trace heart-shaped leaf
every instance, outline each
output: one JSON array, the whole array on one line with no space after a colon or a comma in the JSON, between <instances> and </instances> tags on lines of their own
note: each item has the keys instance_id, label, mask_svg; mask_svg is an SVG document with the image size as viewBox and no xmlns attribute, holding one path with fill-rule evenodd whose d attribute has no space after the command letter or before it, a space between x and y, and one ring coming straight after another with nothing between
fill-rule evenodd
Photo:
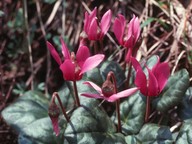
<instances>
[{"instance_id":1,"label":"heart-shaped leaf","mask_svg":"<svg viewBox=\"0 0 192 144\"><path fill-rule=\"evenodd\" d=\"M10 125L17 129L15 130L22 131L22 129L38 119L43 118L48 116L47 111L48 113L48 105L49 101L47 100L43 94L35 91L30 91L28 92L27 92L22 96L17 99L14 103L7 107L2 111L2 115L3 117L9 125Z\"/></svg>"},{"instance_id":2,"label":"heart-shaped leaf","mask_svg":"<svg viewBox=\"0 0 192 144\"><path fill-rule=\"evenodd\" d=\"M160 126L160 128L158 125L154 124L145 124L137 136L137 140L138 138L142 143L143 144L171 144L173 143L172 134L170 131L169 127L164 126Z\"/></svg>"},{"instance_id":3,"label":"heart-shaped leaf","mask_svg":"<svg viewBox=\"0 0 192 144\"><path fill-rule=\"evenodd\" d=\"M71 122L68 124L64 135L65 139L64 143L74 144L78 143L86 143L99 144L118 143L125 143L125 141L123 135L119 133L115 133L116 131L115 125L113 123L107 115L99 105L98 101L97 101L93 99L86 99L85 102L83 100L82 103L83 105L74 111L71 117Z\"/></svg>"},{"instance_id":4,"label":"heart-shaped leaf","mask_svg":"<svg viewBox=\"0 0 192 144\"><path fill-rule=\"evenodd\" d=\"M180 129L178 136L175 143L178 144L191 144L192 142L192 119L189 119L185 121Z\"/></svg>"},{"instance_id":5,"label":"heart-shaped leaf","mask_svg":"<svg viewBox=\"0 0 192 144\"><path fill-rule=\"evenodd\" d=\"M189 75L187 71L188 70L182 69L169 78L167 85L164 91L160 97L159 98L157 102L157 110L162 111L160 112L165 112L170 108L178 104L182 101L182 99L184 96L186 91L189 86Z\"/></svg>"},{"instance_id":6,"label":"heart-shaped leaf","mask_svg":"<svg viewBox=\"0 0 192 144\"><path fill-rule=\"evenodd\" d=\"M102 77L103 81L105 81L108 73L111 71L112 71L116 74L115 75L117 82L117 86L119 87L123 84L125 80L125 76L124 72L118 63L117 63L113 61L106 61L103 63L102 64L99 69L100 71L100 73Z\"/></svg>"},{"instance_id":7,"label":"heart-shaped leaf","mask_svg":"<svg viewBox=\"0 0 192 144\"><path fill-rule=\"evenodd\" d=\"M191 119L192 117L192 87L189 87L187 91L186 90L185 98L184 96L181 106L180 104L178 108L179 112L179 117L184 120L189 119Z\"/></svg>"},{"instance_id":8,"label":"heart-shaped leaf","mask_svg":"<svg viewBox=\"0 0 192 144\"><path fill-rule=\"evenodd\" d=\"M28 144L32 143L45 144L53 144L62 143L63 139L63 131L61 131L59 136L57 138L53 130L51 122L49 117L44 117L46 118L39 119L33 122L27 126L28 127L23 128L22 133L20 133L18 140L19 144ZM60 118L59 126L60 124L63 127L67 126L66 125L66 121L64 119Z\"/></svg>"},{"instance_id":9,"label":"heart-shaped leaf","mask_svg":"<svg viewBox=\"0 0 192 144\"><path fill-rule=\"evenodd\" d=\"M145 101L145 97L141 94L138 91L137 93L129 97L123 101L120 105L120 112L122 128L123 133L128 134L135 134L139 132L142 127L144 122L145 110L145 105L146 107ZM118 118L114 117L112 119L116 118L115 121L117 124L117 119ZM114 116L116 114L115 112Z\"/></svg>"},{"instance_id":10,"label":"heart-shaped leaf","mask_svg":"<svg viewBox=\"0 0 192 144\"><path fill-rule=\"evenodd\" d=\"M141 144L143 143L139 141L135 135L129 135L125 137L125 140L127 144Z\"/></svg>"}]
</instances>

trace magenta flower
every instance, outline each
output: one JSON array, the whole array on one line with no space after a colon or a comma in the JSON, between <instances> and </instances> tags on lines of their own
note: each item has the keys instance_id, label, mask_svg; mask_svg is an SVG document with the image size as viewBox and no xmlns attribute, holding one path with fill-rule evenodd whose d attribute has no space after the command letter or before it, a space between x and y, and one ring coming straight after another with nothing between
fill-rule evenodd
<instances>
[{"instance_id":1,"label":"magenta flower","mask_svg":"<svg viewBox=\"0 0 192 144\"><path fill-rule=\"evenodd\" d=\"M90 56L90 54L89 49L85 46L81 45L78 50L75 56L74 52L71 53L71 55L61 37L62 51L62 53L64 57L64 61L63 63L59 55L51 43L47 42L47 46L51 54L55 60L60 66L60 68L63 74L63 76L65 80L74 81L80 80L82 78L83 74L84 73L94 68L100 64L104 58L104 56L103 54L99 54L92 56Z\"/></svg>"},{"instance_id":2,"label":"magenta flower","mask_svg":"<svg viewBox=\"0 0 192 144\"><path fill-rule=\"evenodd\" d=\"M88 81L85 82L83 84L89 85L88 86L93 88L94 89L98 92L98 94L88 93L82 93L81 95L86 97L99 99L103 99L109 102L114 102L119 99L122 98L127 97L135 93L138 89L139 88L132 88L122 91L118 93L114 93L113 88L111 88L109 83L108 88L110 87L110 89L104 89L103 86L101 89L99 86L92 82ZM112 90L113 92L110 91Z\"/></svg>"},{"instance_id":3,"label":"magenta flower","mask_svg":"<svg viewBox=\"0 0 192 144\"><path fill-rule=\"evenodd\" d=\"M148 71L148 77L146 76L141 67L139 63L136 59L132 57L131 59L132 63L133 66L136 71L135 85L140 88L140 91L143 95L148 96L157 96L162 91L165 86L170 75L170 69L168 63L165 62L161 63L160 64L159 56L157 63L152 67L154 68L150 69L147 67L146 67Z\"/></svg>"},{"instance_id":4,"label":"magenta flower","mask_svg":"<svg viewBox=\"0 0 192 144\"><path fill-rule=\"evenodd\" d=\"M111 18L112 18L112 14L111 10L108 10L103 16L100 23L98 23L98 20L96 16L97 12L97 8L94 8L94 9L89 15L88 12L85 12L84 27L84 31L86 34L89 40L101 40L107 32L110 26Z\"/></svg>"},{"instance_id":5,"label":"magenta flower","mask_svg":"<svg viewBox=\"0 0 192 144\"><path fill-rule=\"evenodd\" d=\"M128 52L126 56L126 61L129 61L131 56L135 55L137 51L137 49L133 50L134 47L139 37L140 33L140 23L138 17L134 17L136 16L134 14L133 17L129 23L127 32L125 32L126 26L126 21L124 16L120 14L119 14L117 19L116 17L114 23L113 27L113 31L120 45L125 47L129 49Z\"/></svg>"}]
</instances>

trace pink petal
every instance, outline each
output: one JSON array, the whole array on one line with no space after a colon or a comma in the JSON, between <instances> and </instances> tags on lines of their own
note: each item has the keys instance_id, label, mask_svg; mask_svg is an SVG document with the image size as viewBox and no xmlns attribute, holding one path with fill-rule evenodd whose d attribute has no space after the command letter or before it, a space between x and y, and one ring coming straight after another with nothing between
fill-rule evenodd
<instances>
[{"instance_id":1,"label":"pink petal","mask_svg":"<svg viewBox=\"0 0 192 144\"><path fill-rule=\"evenodd\" d=\"M168 63L164 62L165 63L158 63L153 67L152 71L156 78L158 82L159 87L159 91L161 92L165 86L170 75L170 69Z\"/></svg>"},{"instance_id":2,"label":"pink petal","mask_svg":"<svg viewBox=\"0 0 192 144\"><path fill-rule=\"evenodd\" d=\"M159 92L159 89L157 80L152 72L152 71L147 68L148 70L149 75L147 76L149 76L148 80L149 78L148 83L148 96L157 96Z\"/></svg>"},{"instance_id":3,"label":"pink petal","mask_svg":"<svg viewBox=\"0 0 192 144\"><path fill-rule=\"evenodd\" d=\"M97 40L98 38L98 29L97 18L95 17L91 22L90 27L89 25L88 33L87 34L89 39L92 40Z\"/></svg>"},{"instance_id":4,"label":"pink petal","mask_svg":"<svg viewBox=\"0 0 192 144\"><path fill-rule=\"evenodd\" d=\"M102 91L100 87L94 83L90 81L85 81L83 84L89 85L88 86L93 88L94 89L100 94L102 94Z\"/></svg>"},{"instance_id":5,"label":"pink petal","mask_svg":"<svg viewBox=\"0 0 192 144\"><path fill-rule=\"evenodd\" d=\"M96 17L97 13L97 7L95 7L93 11L91 13L90 12L89 19L92 20Z\"/></svg>"},{"instance_id":6,"label":"pink petal","mask_svg":"<svg viewBox=\"0 0 192 144\"><path fill-rule=\"evenodd\" d=\"M65 60L63 64L60 65L60 68L63 74L63 76L65 80L74 81L75 79L75 65L76 64L72 63L72 61L68 59L66 60Z\"/></svg>"},{"instance_id":7,"label":"pink petal","mask_svg":"<svg viewBox=\"0 0 192 144\"><path fill-rule=\"evenodd\" d=\"M133 57L131 57L131 61L133 66L136 72L138 69L142 70L142 69L138 61Z\"/></svg>"},{"instance_id":8,"label":"pink petal","mask_svg":"<svg viewBox=\"0 0 192 144\"><path fill-rule=\"evenodd\" d=\"M123 45L123 38L125 26L126 22L124 16L122 15L118 15L119 18L115 18L114 24L113 27L113 31L120 45Z\"/></svg>"},{"instance_id":9,"label":"pink petal","mask_svg":"<svg viewBox=\"0 0 192 144\"><path fill-rule=\"evenodd\" d=\"M46 44L47 42L47 46L52 56L59 65L63 64L62 63L62 62L59 55L55 49L52 44L47 41Z\"/></svg>"},{"instance_id":10,"label":"pink petal","mask_svg":"<svg viewBox=\"0 0 192 144\"><path fill-rule=\"evenodd\" d=\"M132 49L130 47L130 50L129 48L126 56L125 60L128 64L130 61L130 59L132 55Z\"/></svg>"},{"instance_id":11,"label":"pink petal","mask_svg":"<svg viewBox=\"0 0 192 144\"><path fill-rule=\"evenodd\" d=\"M139 87L141 93L146 96L148 95L147 82L146 76L145 75L143 71L141 70L143 69L138 69L136 73L135 84L138 88Z\"/></svg>"},{"instance_id":12,"label":"pink petal","mask_svg":"<svg viewBox=\"0 0 192 144\"><path fill-rule=\"evenodd\" d=\"M60 132L58 121L58 117L50 117L52 124L54 132L55 132L56 136L58 136Z\"/></svg>"},{"instance_id":13,"label":"pink petal","mask_svg":"<svg viewBox=\"0 0 192 144\"><path fill-rule=\"evenodd\" d=\"M62 44L62 53L65 59L70 59L70 53L67 47L62 38L61 36L60 39L60 40Z\"/></svg>"},{"instance_id":14,"label":"pink petal","mask_svg":"<svg viewBox=\"0 0 192 144\"><path fill-rule=\"evenodd\" d=\"M90 53L88 47L86 46L80 46L76 54L76 59L80 67L84 66L83 65L83 64L88 57L90 57Z\"/></svg>"},{"instance_id":15,"label":"pink petal","mask_svg":"<svg viewBox=\"0 0 192 144\"><path fill-rule=\"evenodd\" d=\"M84 26L84 30L87 34L88 33L90 25L93 20L96 16L97 10L97 8L94 8L94 9L90 14L89 16L88 12L85 12Z\"/></svg>"},{"instance_id":16,"label":"pink petal","mask_svg":"<svg viewBox=\"0 0 192 144\"><path fill-rule=\"evenodd\" d=\"M101 20L100 26L101 30L101 31L100 39L104 38L103 37L107 32L110 26L111 18L112 18L112 14L111 10L108 10L103 16Z\"/></svg>"},{"instance_id":17,"label":"pink petal","mask_svg":"<svg viewBox=\"0 0 192 144\"><path fill-rule=\"evenodd\" d=\"M118 99L130 96L134 94L138 89L139 88L131 88L126 90L125 90L116 94L114 94L111 96L105 99L108 100L106 101L112 102L116 101Z\"/></svg>"},{"instance_id":18,"label":"pink petal","mask_svg":"<svg viewBox=\"0 0 192 144\"><path fill-rule=\"evenodd\" d=\"M84 96L90 98L103 99L104 97L98 94L84 93L82 93L81 96Z\"/></svg>"},{"instance_id":19,"label":"pink petal","mask_svg":"<svg viewBox=\"0 0 192 144\"><path fill-rule=\"evenodd\" d=\"M92 56L86 59L86 60L83 65L81 69L81 73L79 74L82 74L98 66L103 60L105 56L102 54L98 54L93 56Z\"/></svg>"},{"instance_id":20,"label":"pink petal","mask_svg":"<svg viewBox=\"0 0 192 144\"><path fill-rule=\"evenodd\" d=\"M134 42L135 44L138 39L140 35L140 23L138 17L135 17L134 22L133 28L133 32L135 40Z\"/></svg>"},{"instance_id":21,"label":"pink petal","mask_svg":"<svg viewBox=\"0 0 192 144\"><path fill-rule=\"evenodd\" d=\"M84 18L85 16L84 21L84 30L87 34L88 32L88 30L90 23L88 12L85 12L85 14Z\"/></svg>"}]
</instances>

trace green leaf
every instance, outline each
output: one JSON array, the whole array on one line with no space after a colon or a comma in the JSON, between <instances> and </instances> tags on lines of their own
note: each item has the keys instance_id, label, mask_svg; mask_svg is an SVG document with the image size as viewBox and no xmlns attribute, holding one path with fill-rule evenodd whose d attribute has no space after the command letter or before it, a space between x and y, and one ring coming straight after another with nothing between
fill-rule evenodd
<instances>
[{"instance_id":1,"label":"green leaf","mask_svg":"<svg viewBox=\"0 0 192 144\"><path fill-rule=\"evenodd\" d=\"M189 119L185 121L180 129L178 136L176 140L175 144L191 144L192 142L192 119Z\"/></svg>"},{"instance_id":2,"label":"green leaf","mask_svg":"<svg viewBox=\"0 0 192 144\"><path fill-rule=\"evenodd\" d=\"M186 92L186 93L184 97L181 106L180 104L178 108L179 112L179 116L182 120L191 119L192 117L192 87L189 87L187 91Z\"/></svg>"},{"instance_id":3,"label":"green leaf","mask_svg":"<svg viewBox=\"0 0 192 144\"><path fill-rule=\"evenodd\" d=\"M181 102L183 97L184 97L186 91L189 86L189 75L187 71L188 70L182 69L169 78L167 85L164 91L160 97L159 98L157 102L157 107L156 107L158 111L165 112L170 108L171 108L176 105L180 103Z\"/></svg>"},{"instance_id":4,"label":"green leaf","mask_svg":"<svg viewBox=\"0 0 192 144\"><path fill-rule=\"evenodd\" d=\"M99 105L98 101L97 101L93 99L86 99L84 103L84 101L82 101L83 106L80 107L74 111L70 119L71 121L67 126L64 136L65 138L64 144L68 143L71 144L71 143L76 144L76 143L81 144L79 143L85 144L83 143L99 144L118 143L125 143L124 137L123 135L119 133L115 133L116 131L115 125L113 123L102 108L97 105Z\"/></svg>"},{"instance_id":5,"label":"green leaf","mask_svg":"<svg viewBox=\"0 0 192 144\"><path fill-rule=\"evenodd\" d=\"M142 28L148 25L152 22L156 20L156 18L150 17L148 19L143 22L140 26Z\"/></svg>"},{"instance_id":6,"label":"green leaf","mask_svg":"<svg viewBox=\"0 0 192 144\"><path fill-rule=\"evenodd\" d=\"M30 124L26 127L24 128L22 133L20 133L19 138L18 140L19 144L28 144L32 143L45 144L53 144L62 143L63 138L63 132L62 130L60 134L57 138L53 130L51 122L49 117L44 117L46 118L39 119ZM61 118L59 124L64 127L64 122L66 126L66 122L62 119Z\"/></svg>"},{"instance_id":7,"label":"green leaf","mask_svg":"<svg viewBox=\"0 0 192 144\"><path fill-rule=\"evenodd\" d=\"M146 105L145 102L145 97L141 95L138 91L137 93L129 97L123 102L120 105L120 112L122 128L123 133L128 134L135 134L139 132L142 127L144 122L145 110ZM117 122L117 117L115 120L116 124Z\"/></svg>"},{"instance_id":8,"label":"green leaf","mask_svg":"<svg viewBox=\"0 0 192 144\"><path fill-rule=\"evenodd\" d=\"M126 143L129 144L142 144L142 142L141 142L137 139L135 135L129 135L125 137Z\"/></svg>"},{"instance_id":9,"label":"green leaf","mask_svg":"<svg viewBox=\"0 0 192 144\"><path fill-rule=\"evenodd\" d=\"M154 124L145 124L137 136L137 140L138 138L142 143L143 144L172 144L173 142L172 137L172 133L170 131L169 127L164 126L160 126L160 128L158 125Z\"/></svg>"},{"instance_id":10,"label":"green leaf","mask_svg":"<svg viewBox=\"0 0 192 144\"><path fill-rule=\"evenodd\" d=\"M45 3L51 4L55 2L57 0L43 0L44 4Z\"/></svg>"},{"instance_id":11,"label":"green leaf","mask_svg":"<svg viewBox=\"0 0 192 144\"><path fill-rule=\"evenodd\" d=\"M124 71L122 69L119 64L113 61L106 61L102 63L99 69L100 71L100 73L103 79L103 81L105 81L108 73L111 71L113 71L115 75L117 82L117 86L120 87L124 82L126 78L125 77Z\"/></svg>"},{"instance_id":12,"label":"green leaf","mask_svg":"<svg viewBox=\"0 0 192 144\"><path fill-rule=\"evenodd\" d=\"M22 131L22 129L38 119L49 116L48 115L47 113L48 109L48 100L46 100L44 95L41 93L34 91L31 91L27 92L22 96L17 99L14 103L7 107L2 111L2 115L3 117L9 125L10 125L17 129L15 130Z\"/></svg>"}]
</instances>

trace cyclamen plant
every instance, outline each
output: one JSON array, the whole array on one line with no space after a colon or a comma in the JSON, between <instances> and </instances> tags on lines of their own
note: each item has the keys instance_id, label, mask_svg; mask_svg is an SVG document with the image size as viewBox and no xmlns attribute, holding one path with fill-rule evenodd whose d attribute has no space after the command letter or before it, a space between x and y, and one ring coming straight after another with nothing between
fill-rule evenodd
<instances>
[{"instance_id":1,"label":"cyclamen plant","mask_svg":"<svg viewBox=\"0 0 192 144\"><path fill-rule=\"evenodd\" d=\"M80 37L80 43L76 53L72 52L70 53L65 42L60 37L63 60L52 44L47 41L47 46L50 53L59 66L63 76L64 85L61 90L52 94L51 100L46 99L37 92L30 92L21 97L12 105L3 110L2 114L3 118L19 132L19 143L75 143L89 143L93 144L100 143L106 144L111 143L134 144L139 143L179 143L185 141L185 135L190 136L186 131L192 131L186 127L192 128L191 121L184 122L178 135L173 138L172 133L175 129L169 126L169 122L168 112L173 110L174 107L182 106L180 115L181 119L188 119L192 118L192 113L188 112L187 106L192 107L189 103L183 105L182 100L185 104L191 93L187 90L189 86L189 75L186 70L182 70L171 76L168 62L160 62L160 56L151 56L143 66L136 58L138 48L136 44L141 34L141 28L139 18L134 15L126 27L126 18L120 14L113 20L111 9L104 14L99 22L97 16L97 7L94 10L89 13L85 12L83 32L85 33L85 37ZM103 50L103 54L96 53L92 53L84 39L97 41L98 39L101 43L104 37L110 29L112 21L113 25L112 30L117 41L120 47L126 48L124 63L129 65L128 69L121 67L120 64L114 61L108 61ZM127 77L124 76L127 72ZM130 81L131 78L134 82ZM165 123L163 120L165 117ZM73 87L71 85L72 81Z\"/></svg>"}]
</instances>

